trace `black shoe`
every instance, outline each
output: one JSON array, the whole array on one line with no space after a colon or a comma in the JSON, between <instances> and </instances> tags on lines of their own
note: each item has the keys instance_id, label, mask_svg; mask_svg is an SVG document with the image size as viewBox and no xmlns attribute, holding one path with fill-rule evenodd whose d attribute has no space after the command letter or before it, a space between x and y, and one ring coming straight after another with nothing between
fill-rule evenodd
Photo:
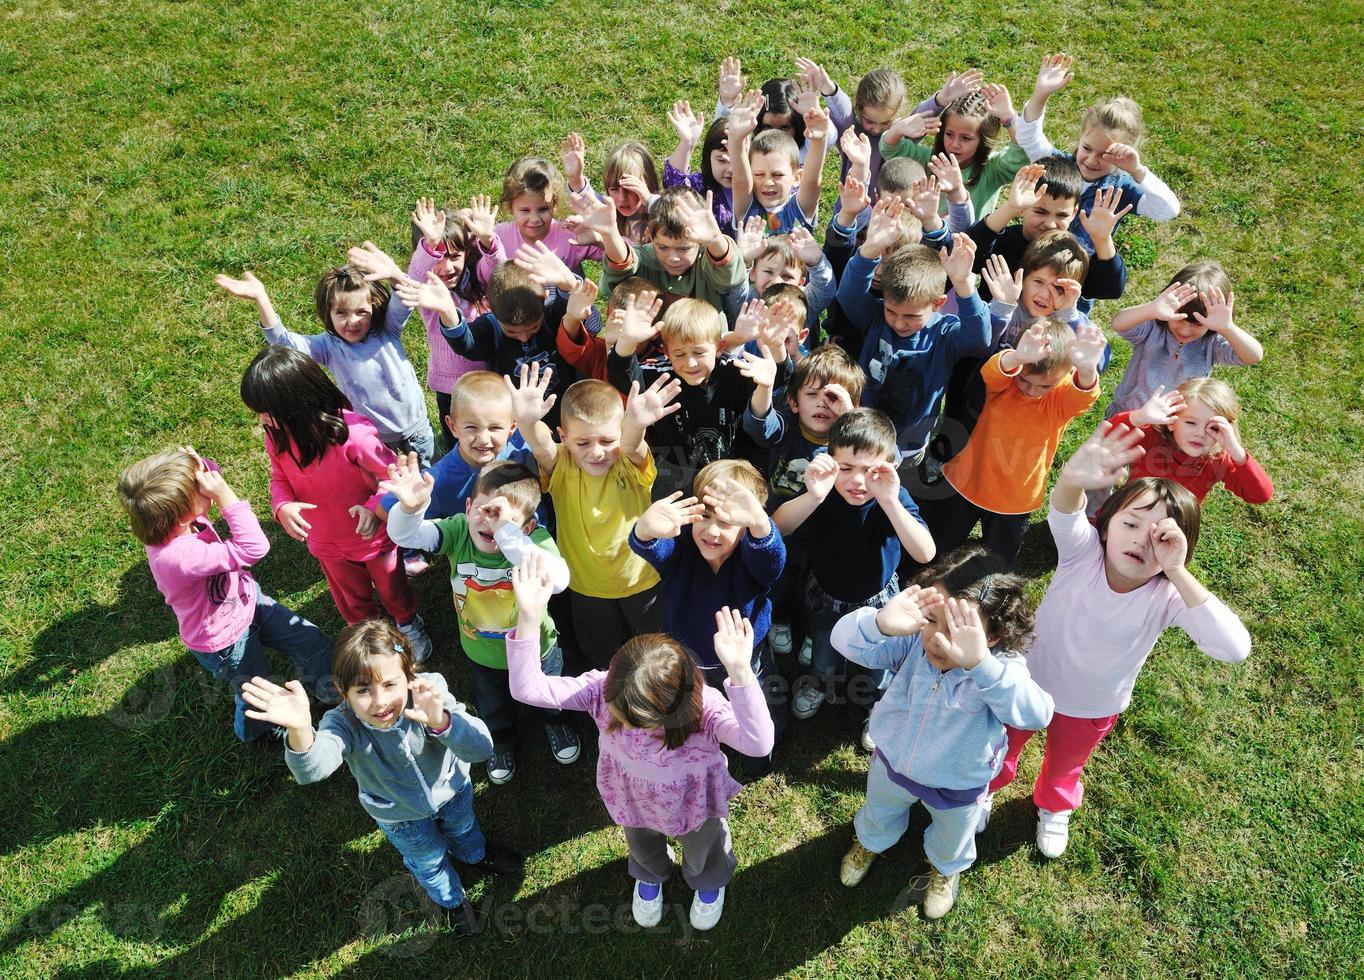
<instances>
[{"instance_id":1,"label":"black shoe","mask_svg":"<svg viewBox=\"0 0 1364 980\"><path fill-rule=\"evenodd\" d=\"M492 754L487 763L487 772L490 782L496 785L502 785L511 781L515 774L516 764L514 749L512 743L508 742L503 744L495 744Z\"/></svg>"},{"instance_id":2,"label":"black shoe","mask_svg":"<svg viewBox=\"0 0 1364 980\"><path fill-rule=\"evenodd\" d=\"M508 875L517 873L523 868L524 858L516 852L494 843L488 842L485 846L485 854L483 859L477 863L466 865L472 869L483 874L498 875Z\"/></svg>"},{"instance_id":3,"label":"black shoe","mask_svg":"<svg viewBox=\"0 0 1364 980\"><path fill-rule=\"evenodd\" d=\"M564 765L570 765L580 757L581 744L576 732L567 724L560 721L545 724L545 731L551 750L556 761Z\"/></svg>"},{"instance_id":4,"label":"black shoe","mask_svg":"<svg viewBox=\"0 0 1364 980\"><path fill-rule=\"evenodd\" d=\"M477 913L471 904L466 900L460 906L453 908L441 908L440 913L449 927L451 934L457 937L477 935L481 930L482 923Z\"/></svg>"}]
</instances>

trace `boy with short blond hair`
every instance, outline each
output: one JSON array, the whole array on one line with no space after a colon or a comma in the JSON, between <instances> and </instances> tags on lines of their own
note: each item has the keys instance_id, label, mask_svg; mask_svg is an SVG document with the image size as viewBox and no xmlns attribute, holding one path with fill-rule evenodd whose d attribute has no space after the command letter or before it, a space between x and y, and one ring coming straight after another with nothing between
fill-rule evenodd
<instances>
[{"instance_id":1,"label":"boy with short blond hair","mask_svg":"<svg viewBox=\"0 0 1364 980\"><path fill-rule=\"evenodd\" d=\"M802 166L799 148L791 135L779 129L770 129L753 135L766 105L762 91L755 91L751 99L731 109L727 124L728 140L733 168L732 190L736 231L751 216L764 218L768 234L786 233L798 225L813 233L817 218L823 168L832 127L828 112L816 104L804 111L805 160Z\"/></svg>"},{"instance_id":2,"label":"boy with short blond hair","mask_svg":"<svg viewBox=\"0 0 1364 980\"><path fill-rule=\"evenodd\" d=\"M768 292L774 285L789 284L801 290L805 310L804 326L808 332L817 329L820 316L832 301L836 290L833 269L818 242L803 228L797 228L785 235L768 236L752 265L744 285L726 296L725 312L729 323L735 323L745 303L761 298L766 301Z\"/></svg>"}]
</instances>

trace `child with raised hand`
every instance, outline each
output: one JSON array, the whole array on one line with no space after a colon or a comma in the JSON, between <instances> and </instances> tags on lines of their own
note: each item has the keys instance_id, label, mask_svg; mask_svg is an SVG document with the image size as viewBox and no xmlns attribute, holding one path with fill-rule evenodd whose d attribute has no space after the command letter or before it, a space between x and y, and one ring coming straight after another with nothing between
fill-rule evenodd
<instances>
[{"instance_id":1,"label":"child with raised hand","mask_svg":"<svg viewBox=\"0 0 1364 980\"><path fill-rule=\"evenodd\" d=\"M860 79L852 99L828 74L822 65L809 59L797 57L794 62L807 87L815 89L826 101L831 121L840 137L839 146L844 153L839 179L844 179L861 164L867 169L859 176L867 186L874 188L881 165L880 138L893 123L904 107L907 92L903 79L894 69L884 68L873 69Z\"/></svg>"},{"instance_id":2,"label":"child with raised hand","mask_svg":"<svg viewBox=\"0 0 1364 980\"><path fill-rule=\"evenodd\" d=\"M855 839L840 865L840 880L849 888L861 883L874 861L905 834L914 802L920 802L932 817L924 836L924 849L932 870L924 903L924 918L941 919L956 903L959 875L976 861L975 833L982 814L978 802L999 770L1007 743L1006 726L1033 731L1051 722L1054 702L1032 679L1020 652L1034 625L1023 578L1009 573L998 557L981 548L957 549L922 574L919 580L880 609L859 609L838 620L831 642L843 656L863 667L890 671L893 679L872 713L870 730L877 747L869 767L866 801L854 818ZM925 740L918 737L929 723L934 737Z\"/></svg>"},{"instance_id":3,"label":"child with raised hand","mask_svg":"<svg viewBox=\"0 0 1364 980\"><path fill-rule=\"evenodd\" d=\"M1138 215L1157 221L1169 221L1180 212L1180 202L1167 185L1142 162L1137 146L1143 134L1143 121L1140 107L1128 97L1115 97L1088 108L1082 118L1076 150L1072 154L1084 183L1080 200L1080 210L1087 210L1099 188L1117 187L1120 193L1119 206L1132 205ZM1014 137L1033 162L1055 154L1057 150L1043 133L1044 115L1049 98L1072 81L1072 58L1064 53L1044 56L1032 94L1014 125ZM1071 230L1088 247L1090 242L1083 224L1072 223Z\"/></svg>"},{"instance_id":4,"label":"child with raised hand","mask_svg":"<svg viewBox=\"0 0 1364 980\"><path fill-rule=\"evenodd\" d=\"M231 295L255 302L266 342L302 352L330 370L355 411L371 421L385 444L395 451L416 451L428 466L435 454L435 443L424 396L402 342L402 334L412 309L400 297L394 298L382 279L405 280L405 275L390 258L370 242L350 250L347 265L328 270L319 281L315 291L316 311L325 329L321 334L302 334L285 330L262 283L248 270L240 280L219 274L215 282Z\"/></svg>"},{"instance_id":5,"label":"child with raised hand","mask_svg":"<svg viewBox=\"0 0 1364 980\"><path fill-rule=\"evenodd\" d=\"M336 701L331 681L331 640L313 624L264 593L248 569L265 557L270 545L248 501L239 499L214 462L201 458L191 447L147 457L123 470L119 482L119 496L135 535L145 546L149 568L159 590L176 615L181 639L203 668L230 685L235 701L233 732L241 742L251 742L270 732L269 727L248 717L240 692L242 681L271 670L261 647L275 648L291 657L308 687L320 700ZM216 506L232 535L225 541L206 517Z\"/></svg>"},{"instance_id":6,"label":"child with raised hand","mask_svg":"<svg viewBox=\"0 0 1364 980\"><path fill-rule=\"evenodd\" d=\"M371 421L351 411L349 401L315 361L290 347L270 346L256 355L243 376L240 393L245 406L259 415L270 463L272 513L288 535L307 544L308 550L320 563L339 614L350 625L380 616L374 593L408 640L418 663L430 656L431 642L417 609L417 599L399 560L398 551L374 511L380 500L376 487L397 457L383 442Z\"/></svg>"},{"instance_id":7,"label":"child with raised hand","mask_svg":"<svg viewBox=\"0 0 1364 980\"><path fill-rule=\"evenodd\" d=\"M1129 704L1137 676L1161 633L1172 624L1181 627L1207 656L1237 664L1250 654L1250 637L1241 621L1186 568L1198 539L1201 509L1192 493L1166 478L1131 480L1107 499L1094 526L1085 517L1086 492L1110 488L1126 466L1141 458L1141 432L1104 422L1065 465L1052 492L1048 519L1058 552L1058 565L1037 612L1035 634L1025 653L1032 676L1056 704L1033 797L1038 807L1037 846L1045 858L1059 857L1067 847L1070 817L1083 800L1083 765ZM991 795L1015 779L1020 753L1033 732L1009 728L1009 749L1001 772L988 787ZM981 800L988 813L993 796Z\"/></svg>"},{"instance_id":8,"label":"child with raised hand","mask_svg":"<svg viewBox=\"0 0 1364 980\"><path fill-rule=\"evenodd\" d=\"M779 741L788 708L767 641L771 607L767 596L783 571L786 556L784 542L763 507L768 493L762 475L747 461L726 459L710 463L696 475L691 496L681 499L681 490L654 502L639 519L630 535L630 547L659 571L666 604L666 631L694 656L707 683L721 690L725 674L722 663L710 652L710 630L703 628L721 608L732 608L752 624L752 669L765 693L776 737ZM744 771L747 778L757 778L771 771L771 757L745 760Z\"/></svg>"},{"instance_id":9,"label":"child with raised hand","mask_svg":"<svg viewBox=\"0 0 1364 980\"><path fill-rule=\"evenodd\" d=\"M802 114L807 152L803 162L795 140L783 130L771 129L754 135L764 104L762 92L755 92L729 114L727 133L733 166L732 188L736 221L752 216L762 217L766 221L769 234L780 234L800 224L813 233L817 217L823 167L831 128L827 112L818 106L817 99Z\"/></svg>"},{"instance_id":10,"label":"child with raised hand","mask_svg":"<svg viewBox=\"0 0 1364 980\"><path fill-rule=\"evenodd\" d=\"M922 501L922 514L939 549L950 551L964 544L979 520L984 544L1013 569L1030 516L1043 502L1047 475L1068 422L1087 411L1099 398L1098 366L1107 345L1101 329L1086 323L1075 330L1055 316L1036 319L1018 339L1016 346L992 356L981 369L986 404L965 448L945 465L942 474L951 492Z\"/></svg>"},{"instance_id":11,"label":"child with raised hand","mask_svg":"<svg viewBox=\"0 0 1364 980\"><path fill-rule=\"evenodd\" d=\"M487 759L493 744L484 723L468 714L439 673L417 673L409 639L384 621L369 621L347 627L337 639L334 668L343 703L327 712L315 732L306 695L296 679L281 687L258 675L243 686L243 697L252 707L247 716L286 729L285 762L300 785L327 779L344 761L356 782L361 803L458 936L478 933L480 924L450 858L480 874L510 874L522 867L520 855L486 840L474 814L469 764Z\"/></svg>"},{"instance_id":12,"label":"child with raised hand","mask_svg":"<svg viewBox=\"0 0 1364 980\"><path fill-rule=\"evenodd\" d=\"M495 232L507 256L514 256L523 245L542 244L555 254L575 275L582 275L582 263L586 260L601 262L603 254L601 244L591 235L579 236L555 216L565 208L564 178L558 167L548 160L537 157L522 157L514 162L505 174L499 203L512 220L496 224Z\"/></svg>"},{"instance_id":13,"label":"child with raised hand","mask_svg":"<svg viewBox=\"0 0 1364 980\"><path fill-rule=\"evenodd\" d=\"M629 530L647 508L657 473L644 433L660 419L679 409L673 402L681 383L661 377L648 389L632 386L624 407L619 393L606 382L589 379L574 383L563 396L557 446L544 427L536 424L547 415L556 398L549 391L549 380L533 364L522 368L518 387L511 387L516 420L536 458L542 486L553 497L558 544L572 574L569 596L574 633L589 663L600 668L629 636L662 628L663 612L657 573L628 547Z\"/></svg>"},{"instance_id":14,"label":"child with raised hand","mask_svg":"<svg viewBox=\"0 0 1364 980\"><path fill-rule=\"evenodd\" d=\"M497 786L509 782L515 774L516 711L508 686L505 640L517 621L510 572L530 550L543 549L556 594L568 586L569 572L547 529L536 525L535 514L542 492L536 473L515 462L491 462L480 472L463 512L437 521L425 519L434 483L411 456L389 467L389 478L379 486L396 497L400 505L389 510L389 535L402 546L445 555L450 559L452 590L462 649L471 662L478 713L493 738L494 748L488 763L488 779ZM555 761L567 765L577 760L581 748L576 734L553 712L538 712ZM563 659L554 622L547 616L542 619L541 654L543 671L556 676L562 671Z\"/></svg>"},{"instance_id":15,"label":"child with raised hand","mask_svg":"<svg viewBox=\"0 0 1364 980\"><path fill-rule=\"evenodd\" d=\"M466 319L472 319L487 312L487 286L493 270L508 258L495 233L495 222L489 199L485 196L474 196L467 209L451 214L435 210L433 202L425 198L418 199L412 218L420 240L415 244L407 272L409 278L419 283L425 282L432 271L445 284ZM451 414L451 387L467 372L487 368L485 362L466 359L455 353L441 335L439 315L430 310L421 310L421 317L426 327L429 350L427 385L435 392L439 416L442 421L442 452L448 454L454 445L455 435L445 422Z\"/></svg>"},{"instance_id":16,"label":"child with raised hand","mask_svg":"<svg viewBox=\"0 0 1364 980\"><path fill-rule=\"evenodd\" d=\"M814 456L805 470L806 492L777 508L773 522L786 537L808 522L809 574L805 593L813 678L796 691L792 712L797 719L811 718L826 700L843 666L829 639L839 617L861 606L881 607L899 591L897 572L902 549L916 562L925 563L933 559L936 547L910 495L902 488L896 469L898 455L894 427L885 414L866 408L844 412L829 432L828 453ZM862 691L849 693L870 702L880 688L882 678L876 674ZM864 725L863 746L874 747Z\"/></svg>"},{"instance_id":17,"label":"child with raised hand","mask_svg":"<svg viewBox=\"0 0 1364 980\"><path fill-rule=\"evenodd\" d=\"M703 116L693 111L688 100L678 100L667 114L668 120L678 135L678 144L672 155L665 160L662 182L664 188L685 186L704 199L709 193L712 212L719 227L731 236L735 229L732 192L732 166L727 143L727 122L723 116L717 116L707 128ZM699 141L701 145L700 170L690 170L690 160Z\"/></svg>"},{"instance_id":18,"label":"child with raised hand","mask_svg":"<svg viewBox=\"0 0 1364 980\"><path fill-rule=\"evenodd\" d=\"M752 263L744 286L725 295L725 313L730 323L735 323L743 305L759 298L774 284L787 283L800 288L804 294L806 307L805 330L816 331L821 314L833 300L836 284L831 266L820 245L806 229L797 226L787 234L762 238L760 250Z\"/></svg>"},{"instance_id":19,"label":"child with raised hand","mask_svg":"<svg viewBox=\"0 0 1364 980\"><path fill-rule=\"evenodd\" d=\"M1237 423L1241 406L1231 386L1217 378L1190 378L1168 395L1161 386L1137 411L1119 413L1111 418L1113 425L1129 425L1142 431L1144 455L1132 465L1129 480L1149 477L1171 479L1188 489L1201 503L1211 489L1219 483L1246 503L1263 504L1271 499L1274 488L1270 477L1242 444Z\"/></svg>"},{"instance_id":20,"label":"child with raised hand","mask_svg":"<svg viewBox=\"0 0 1364 980\"><path fill-rule=\"evenodd\" d=\"M1226 274L1218 263L1200 259L1179 270L1160 294L1150 302L1118 311L1113 320L1113 329L1134 348L1125 373L1104 413L1108 416L1140 407L1160 385L1172 390L1188 379L1209 376L1216 365L1232 366L1255 365L1263 359L1263 346L1234 320L1235 297Z\"/></svg>"},{"instance_id":21,"label":"child with raised hand","mask_svg":"<svg viewBox=\"0 0 1364 980\"><path fill-rule=\"evenodd\" d=\"M511 690L518 700L538 706L587 712L599 729L597 785L608 813L623 830L629 851L628 872L634 881L632 907L635 922L646 928L660 923L663 905L662 888L675 869L667 837L678 837L683 849L683 878L695 892L690 911L690 924L697 930L711 930L721 919L727 887L737 866L728 825L729 801L742 790L728 772L722 744L755 758L772 751L773 727L752 667L753 629L737 610L721 609L715 616L714 652L725 671L724 695L707 684L691 655L674 639L659 632L633 636L615 652L606 671L594 670L575 678L547 677L540 669L537 635L552 586L540 555L530 554L512 576L519 610L517 627L507 642Z\"/></svg>"},{"instance_id":22,"label":"child with raised hand","mask_svg":"<svg viewBox=\"0 0 1364 980\"><path fill-rule=\"evenodd\" d=\"M610 292L606 321L600 333L594 337L581 328L567 322L559 333L557 341L559 353L576 372L580 379L607 380L607 359L623 324L631 317L645 317L650 325L656 323L663 304L663 297L657 286L642 277L634 276L621 281ZM588 279L587 284L594 292L598 287Z\"/></svg>"},{"instance_id":23,"label":"child with raised hand","mask_svg":"<svg viewBox=\"0 0 1364 980\"><path fill-rule=\"evenodd\" d=\"M617 234L632 244L643 244L650 241L649 211L661 188L654 159L646 146L638 140L630 140L608 153L604 165L604 182L608 197L614 208ZM584 173L585 144L580 134L572 133L564 140L563 155L568 191L575 196L595 193Z\"/></svg>"}]
</instances>

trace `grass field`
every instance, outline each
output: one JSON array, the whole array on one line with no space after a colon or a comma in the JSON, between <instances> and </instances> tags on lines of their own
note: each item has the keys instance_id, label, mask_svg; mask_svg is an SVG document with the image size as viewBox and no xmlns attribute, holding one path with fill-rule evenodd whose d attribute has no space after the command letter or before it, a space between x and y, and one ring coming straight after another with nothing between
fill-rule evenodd
<instances>
[{"instance_id":1,"label":"grass field","mask_svg":"<svg viewBox=\"0 0 1364 980\"><path fill-rule=\"evenodd\" d=\"M11 380L4 386L0 531L0 975L7 977L162 976L625 975L1318 976L1357 974L1364 957L1364 817L1360 650L1364 408L1361 404L1359 172L1364 91L1356 56L1363 4L1116 2L1097 9L958 3L944 9L826 0L660 7L642 3L389 4L147 2L74 6L14 0L0 14L0 254L0 334ZM1131 708L1089 767L1089 793L1063 860L1036 860L1029 786L1038 751L1000 802L955 911L937 926L920 920L910 882L925 870L918 817L904 840L855 892L836 881L866 779L853 716L830 712L799 729L774 776L742 793L732 822L742 866L721 928L699 937L683 926L687 893L674 882L664 926L645 935L630 924L623 844L593 789L593 754L565 770L527 743L514 784L490 788L478 768L477 809L485 829L529 855L523 879L478 885L492 928L458 944L425 924L401 861L358 805L348 776L298 788L278 757L238 747L228 727L229 702L185 653L112 493L118 469L148 452L188 441L219 460L260 512L268 473L258 428L236 394L241 371L261 341L249 310L215 290L212 274L252 267L271 288L287 324L309 331L315 277L364 237L400 251L414 198L490 192L514 155L551 154L570 127L589 136L589 168L599 170L603 145L640 133L662 158L672 146L663 111L679 95L709 105L718 58L738 52L753 78L784 72L797 53L821 59L847 87L874 65L898 66L915 94L933 90L947 69L977 63L1025 99L1039 57L1061 45L1081 60L1075 83L1054 100L1049 132L1065 146L1084 105L1114 91L1139 99L1150 131L1144 156L1186 202L1168 226L1129 219L1123 239L1139 300L1195 254L1220 258L1236 286L1239 319L1266 344L1265 364L1235 373L1247 443L1279 485L1274 502L1254 510L1218 491L1208 500L1196 571L1246 619L1256 643L1250 662L1233 669L1202 658L1182 634L1169 634L1150 660ZM258 569L265 588L332 630L340 625L315 560L272 526L273 551ZM468 697L468 670L448 656L449 584L433 573L418 588L439 640L435 664ZM1025 553L1040 590L1049 562L1044 534ZM408 346L424 364L420 329Z\"/></svg>"}]
</instances>

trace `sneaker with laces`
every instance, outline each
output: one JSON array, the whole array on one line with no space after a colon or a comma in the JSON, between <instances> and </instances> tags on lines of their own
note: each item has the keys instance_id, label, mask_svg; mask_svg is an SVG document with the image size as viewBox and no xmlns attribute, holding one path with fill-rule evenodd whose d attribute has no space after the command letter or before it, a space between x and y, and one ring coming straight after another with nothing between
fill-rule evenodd
<instances>
[{"instance_id":1,"label":"sneaker with laces","mask_svg":"<svg viewBox=\"0 0 1364 980\"><path fill-rule=\"evenodd\" d=\"M466 900L459 906L451 908L442 907L439 912L449 927L451 934L457 937L473 936L481 932L481 922L477 913L471 904Z\"/></svg>"},{"instance_id":2,"label":"sneaker with laces","mask_svg":"<svg viewBox=\"0 0 1364 980\"><path fill-rule=\"evenodd\" d=\"M791 653L793 644L791 628L789 624L774 621L771 625L768 636L772 649L776 654L787 655Z\"/></svg>"},{"instance_id":3,"label":"sneaker with laces","mask_svg":"<svg viewBox=\"0 0 1364 980\"><path fill-rule=\"evenodd\" d=\"M803 720L814 716L826 699L826 696L818 684L812 682L807 684L798 690L793 700L792 713L795 718Z\"/></svg>"},{"instance_id":4,"label":"sneaker with laces","mask_svg":"<svg viewBox=\"0 0 1364 980\"><path fill-rule=\"evenodd\" d=\"M663 889L661 884L646 883L636 880L633 891L632 910L634 921L643 928L652 928L661 922L663 910ZM653 897L647 897L651 892Z\"/></svg>"},{"instance_id":5,"label":"sneaker with laces","mask_svg":"<svg viewBox=\"0 0 1364 980\"><path fill-rule=\"evenodd\" d=\"M423 618L419 614L408 624L400 624L396 627L407 639L412 651L413 663L420 664L427 660L432 650L432 643L425 629Z\"/></svg>"},{"instance_id":6,"label":"sneaker with laces","mask_svg":"<svg viewBox=\"0 0 1364 980\"><path fill-rule=\"evenodd\" d=\"M931 874L923 906L924 917L929 920L937 920L946 915L953 908L958 892L959 874L945 876L934 869Z\"/></svg>"},{"instance_id":7,"label":"sneaker with laces","mask_svg":"<svg viewBox=\"0 0 1364 980\"><path fill-rule=\"evenodd\" d=\"M581 750L581 744L577 733L567 724L563 722L552 722L545 725L545 733L555 760L561 764L566 765L574 763L579 758Z\"/></svg>"},{"instance_id":8,"label":"sneaker with laces","mask_svg":"<svg viewBox=\"0 0 1364 980\"><path fill-rule=\"evenodd\" d=\"M1065 852L1068 844L1068 824L1072 811L1064 811L1054 812L1039 808L1036 838L1038 850L1046 858L1057 858Z\"/></svg>"},{"instance_id":9,"label":"sneaker with laces","mask_svg":"<svg viewBox=\"0 0 1364 980\"><path fill-rule=\"evenodd\" d=\"M517 873L524 865L524 857L508 848L491 842L486 842L484 857L478 862L467 866L472 869L483 874L492 875L504 875Z\"/></svg>"},{"instance_id":10,"label":"sneaker with laces","mask_svg":"<svg viewBox=\"0 0 1364 980\"><path fill-rule=\"evenodd\" d=\"M876 744L870 733L870 723L871 719L869 715L864 721L862 728L860 740L861 747L868 753L874 753L876 749Z\"/></svg>"},{"instance_id":11,"label":"sneaker with laces","mask_svg":"<svg viewBox=\"0 0 1364 980\"><path fill-rule=\"evenodd\" d=\"M853 845L843 857L840 866L840 880L846 887L853 887L859 884L866 876L877 854L865 848L855 837Z\"/></svg>"},{"instance_id":12,"label":"sneaker with laces","mask_svg":"<svg viewBox=\"0 0 1364 980\"><path fill-rule=\"evenodd\" d=\"M807 637L803 642L798 655L798 662L803 666L809 666L812 661L812 641Z\"/></svg>"},{"instance_id":13,"label":"sneaker with laces","mask_svg":"<svg viewBox=\"0 0 1364 980\"><path fill-rule=\"evenodd\" d=\"M405 574L411 578L417 577L429 570L430 564L425 554L418 550L403 550L403 563Z\"/></svg>"},{"instance_id":14,"label":"sneaker with laces","mask_svg":"<svg viewBox=\"0 0 1364 980\"><path fill-rule=\"evenodd\" d=\"M516 771L516 764L513 746L508 743L494 746L492 754L487 763L487 774L490 782L496 785L502 785L511 781Z\"/></svg>"},{"instance_id":15,"label":"sneaker with laces","mask_svg":"<svg viewBox=\"0 0 1364 980\"><path fill-rule=\"evenodd\" d=\"M987 792L978 800L979 812L976 834L983 833L987 827L991 817L994 797L994 793Z\"/></svg>"},{"instance_id":16,"label":"sneaker with laces","mask_svg":"<svg viewBox=\"0 0 1364 980\"><path fill-rule=\"evenodd\" d=\"M690 911L690 925L698 931L708 931L717 925L723 913L725 894L725 888L721 887L717 891L715 899L709 902L702 900L702 892L696 892Z\"/></svg>"}]
</instances>

